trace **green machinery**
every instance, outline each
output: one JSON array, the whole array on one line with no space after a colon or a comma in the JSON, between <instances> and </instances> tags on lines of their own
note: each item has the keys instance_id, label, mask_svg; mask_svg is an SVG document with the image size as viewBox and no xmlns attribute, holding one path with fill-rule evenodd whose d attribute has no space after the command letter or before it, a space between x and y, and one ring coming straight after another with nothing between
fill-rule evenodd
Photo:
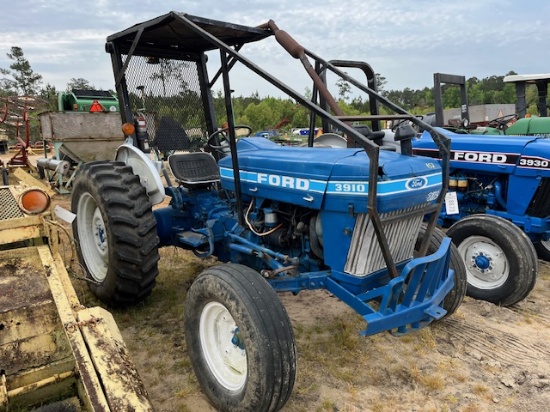
<instances>
[{"instance_id":1,"label":"green machinery","mask_svg":"<svg viewBox=\"0 0 550 412\"><path fill-rule=\"evenodd\" d=\"M70 91L58 93L58 111L71 111L90 112L94 107L98 111L96 105L100 104L101 111L119 112L119 105L118 98L108 91L99 90L77 89L73 89Z\"/></svg>"}]
</instances>

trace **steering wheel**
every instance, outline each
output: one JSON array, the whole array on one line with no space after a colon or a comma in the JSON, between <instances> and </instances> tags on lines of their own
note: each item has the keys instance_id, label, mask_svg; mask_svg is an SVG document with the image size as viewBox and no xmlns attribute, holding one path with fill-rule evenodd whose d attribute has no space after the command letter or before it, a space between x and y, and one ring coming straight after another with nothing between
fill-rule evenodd
<instances>
[{"instance_id":1,"label":"steering wheel","mask_svg":"<svg viewBox=\"0 0 550 412\"><path fill-rule=\"evenodd\" d=\"M398 127L405 123L408 119L399 119L394 125L392 122L392 125L390 129L393 133L394 132L396 131Z\"/></svg>"},{"instance_id":2,"label":"steering wheel","mask_svg":"<svg viewBox=\"0 0 550 412\"><path fill-rule=\"evenodd\" d=\"M516 113L508 115L507 115L496 118L492 120L487 123L487 126L496 128L500 130L505 130L508 128L507 124L518 117Z\"/></svg>"},{"instance_id":3,"label":"steering wheel","mask_svg":"<svg viewBox=\"0 0 550 412\"><path fill-rule=\"evenodd\" d=\"M209 148L223 156L227 156L231 152L227 134L229 128L223 128L212 133L207 140L207 144ZM251 135L252 131L251 127L244 125L237 125L233 128L235 129L235 135L238 137L247 137ZM244 130L244 134L241 132L240 134L236 131L241 129Z\"/></svg>"}]
</instances>

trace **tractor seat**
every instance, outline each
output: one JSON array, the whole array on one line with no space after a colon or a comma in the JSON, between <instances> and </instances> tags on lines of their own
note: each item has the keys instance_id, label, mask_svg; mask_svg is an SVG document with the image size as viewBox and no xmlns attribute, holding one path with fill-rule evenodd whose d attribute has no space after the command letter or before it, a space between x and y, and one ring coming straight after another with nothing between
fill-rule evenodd
<instances>
[{"instance_id":1,"label":"tractor seat","mask_svg":"<svg viewBox=\"0 0 550 412\"><path fill-rule=\"evenodd\" d=\"M210 153L202 152L187 153L171 155L168 159L169 165L174 176L177 182L190 188L213 183L220 181L219 169L215 159Z\"/></svg>"},{"instance_id":2,"label":"tractor seat","mask_svg":"<svg viewBox=\"0 0 550 412\"><path fill-rule=\"evenodd\" d=\"M152 145L162 152L166 152L180 150L189 150L190 146L190 140L184 128L172 118L167 116L164 116L160 118L159 126L156 132L156 136Z\"/></svg>"}]
</instances>

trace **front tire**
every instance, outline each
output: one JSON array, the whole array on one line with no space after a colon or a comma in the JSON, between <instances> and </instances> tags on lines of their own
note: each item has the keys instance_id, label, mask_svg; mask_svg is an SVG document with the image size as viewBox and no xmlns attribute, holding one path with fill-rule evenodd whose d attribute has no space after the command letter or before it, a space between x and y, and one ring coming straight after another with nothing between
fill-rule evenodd
<instances>
[{"instance_id":1,"label":"front tire","mask_svg":"<svg viewBox=\"0 0 550 412\"><path fill-rule=\"evenodd\" d=\"M524 299L534 287L538 271L538 261L536 252L530 240L521 229L512 223L500 217L491 215L472 215L458 221L447 231L447 235L452 238L466 266L468 282L467 294L476 299L484 300L504 306L512 305Z\"/></svg>"},{"instance_id":2,"label":"front tire","mask_svg":"<svg viewBox=\"0 0 550 412\"><path fill-rule=\"evenodd\" d=\"M291 394L296 375L296 356L294 336L287 313L275 292L259 273L243 265L223 264L206 270L194 281L188 292L185 304L185 334L188 353L198 381L203 391L215 408L221 411L277 411L284 406Z\"/></svg>"},{"instance_id":3,"label":"front tire","mask_svg":"<svg viewBox=\"0 0 550 412\"><path fill-rule=\"evenodd\" d=\"M548 262L550 262L550 240L544 241L545 240L540 240L534 244L537 253L539 258Z\"/></svg>"},{"instance_id":4,"label":"front tire","mask_svg":"<svg viewBox=\"0 0 550 412\"><path fill-rule=\"evenodd\" d=\"M131 168L120 162L93 162L84 164L80 169L73 185L71 207L77 218L73 222L73 233L75 238L79 260L86 272L91 291L100 299L106 303L115 306L121 306L137 303L149 295L153 289L158 271L157 263L159 259L158 249L159 239L156 232L156 221L152 213L152 206L138 176L134 175Z\"/></svg>"},{"instance_id":5,"label":"front tire","mask_svg":"<svg viewBox=\"0 0 550 412\"><path fill-rule=\"evenodd\" d=\"M451 244L450 249L450 269L453 269L454 273L454 286L443 301L443 307L447 312L446 317L452 315L458 308L461 304L466 293L467 285L467 278L466 269L457 248L454 244ZM428 247L428 254L435 253L439 248L443 240L446 236L444 232L439 228L435 228ZM419 248L426 232L426 224L422 224L416 244L416 248Z\"/></svg>"}]
</instances>

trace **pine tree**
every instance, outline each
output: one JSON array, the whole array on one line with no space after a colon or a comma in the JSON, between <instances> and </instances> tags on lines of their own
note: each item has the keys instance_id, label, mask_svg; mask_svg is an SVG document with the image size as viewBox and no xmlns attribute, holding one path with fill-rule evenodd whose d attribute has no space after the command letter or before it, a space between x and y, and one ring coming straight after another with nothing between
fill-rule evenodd
<instances>
[{"instance_id":1,"label":"pine tree","mask_svg":"<svg viewBox=\"0 0 550 412\"><path fill-rule=\"evenodd\" d=\"M13 79L7 78L0 79L2 83L1 87L6 93L29 96L36 96L40 90L39 86L42 81L42 76L33 71L28 60L24 56L23 50L20 47L14 46L11 49L11 53L7 53L8 58L14 61L9 67L9 69L0 68L0 73L13 77L11 78Z\"/></svg>"}]
</instances>

